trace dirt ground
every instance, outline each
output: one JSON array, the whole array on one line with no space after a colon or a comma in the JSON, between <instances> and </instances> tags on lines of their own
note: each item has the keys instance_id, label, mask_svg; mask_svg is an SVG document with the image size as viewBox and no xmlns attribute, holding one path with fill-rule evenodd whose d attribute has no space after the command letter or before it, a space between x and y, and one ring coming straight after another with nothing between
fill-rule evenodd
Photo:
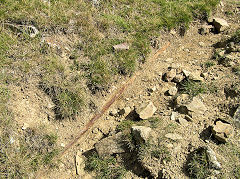
<instances>
[{"instance_id":1,"label":"dirt ground","mask_svg":"<svg viewBox=\"0 0 240 179\"><path fill-rule=\"evenodd\" d=\"M50 170L43 168L40 178L64 179L69 178L84 178L76 175L75 160L75 156L78 150L85 152L94 148L94 144L113 131L122 119L118 119L109 115L109 111L119 108L128 107L133 107L147 101L152 101L157 108L157 112L153 116L160 118L163 123L156 130L159 136L166 134L165 129L181 135L183 139L178 141L165 141L172 144L170 148L172 160L164 165L165 174L167 178L187 178L184 169L188 154L198 147L206 145L206 142L200 136L202 131L213 124L218 117L230 120L231 106L238 104L231 97L227 97L223 89L233 83L239 83L239 76L235 75L230 67L225 67L219 64L215 61L215 65L209 68L205 68L204 64L212 59L215 48L212 46L223 39L227 38L239 27L240 17L240 11L239 7L230 6L227 2L223 2L218 8L217 13L213 16L224 18L230 24L230 29L222 33L217 34L213 33L202 35L198 32L199 28L204 22L194 22L186 32L184 36L180 36L176 29L176 33L162 32L157 40L160 48L152 48L152 53L146 62L140 66L140 70L136 73L136 79L130 84L121 97L110 108L82 137L74 146L69 149L61 159L58 169ZM58 144L62 149L70 143L94 115L101 110L103 106L111 97L130 77L121 77L114 82L109 90L105 92L100 92L93 95L89 91L89 98L94 104L92 108L86 107L75 120L71 120L55 121L53 109L54 104L46 94L37 88L32 86L27 86L23 88L18 87L14 87L14 96L10 104L12 110L15 118L21 127L26 123L31 127L46 126L48 130L56 132L58 137ZM169 105L173 97L164 94L170 87L176 84L172 82L163 82L162 75L167 71L170 66L179 70L186 70L190 72L196 72L207 73L204 81L215 85L218 89L218 93L210 93L200 94L199 96L207 108L206 114L190 122L185 126L170 120L171 113L175 110ZM230 169L229 166L223 164L230 159L226 159L226 154L217 152L219 161L223 166L222 173L228 173ZM159 50L170 42L170 45L155 59L150 58ZM236 10L237 12L233 18L223 13L229 10ZM220 151L219 146L210 140L209 145L215 151ZM142 178L129 171L125 178ZM235 136L232 140L233 144L238 141L238 129L234 128ZM157 89L150 94L147 90L153 88ZM89 174L85 178L91 178Z\"/></svg>"}]
</instances>

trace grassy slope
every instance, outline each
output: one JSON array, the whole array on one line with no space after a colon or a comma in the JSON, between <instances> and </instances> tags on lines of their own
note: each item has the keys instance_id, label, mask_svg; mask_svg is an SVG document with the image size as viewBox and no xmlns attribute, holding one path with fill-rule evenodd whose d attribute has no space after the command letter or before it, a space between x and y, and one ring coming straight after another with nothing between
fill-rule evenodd
<instances>
[{"instance_id":1,"label":"grassy slope","mask_svg":"<svg viewBox=\"0 0 240 179\"><path fill-rule=\"evenodd\" d=\"M81 88L82 78L87 78L89 86L93 91L99 89L106 89L111 82L112 76L117 75L127 75L133 73L136 69L138 63L144 63L150 51L150 39L158 37L160 30L164 29L168 30L174 28L187 28L194 18L204 18L218 2L218 0L180 0L175 1L163 0L124 0L114 1L110 0L102 2L97 5L93 5L90 1L78 0L51 0L47 1L33 0L0 0L0 86L1 112L0 117L1 131L1 147L4 146L0 154L0 163L1 161L0 173L1 177L10 176L17 176L21 177L27 175L26 170L35 171L45 161L44 156L51 155L48 150L39 151L38 149L32 153L23 150L19 153L16 152L16 146L9 144L10 136L9 129L13 129L14 123L11 114L7 107L7 102L12 93L8 88L9 84L14 85L24 83L24 78L29 79L36 75L39 87L51 97L56 106L55 112L57 117L61 119L69 117L74 117L81 109L83 102ZM71 53L72 60L67 61L67 65L63 64L60 56L52 49L45 44L41 44L41 36L46 32L50 34L58 33L68 36L69 34L70 22L75 22L72 31L80 40L74 43ZM34 38L30 38L28 34L23 32L17 32L8 27L6 23L17 25L33 25L40 30L40 35ZM130 44L130 50L122 52L113 52L112 46L122 42L126 42ZM80 51L89 61L84 63L80 62L79 57ZM25 152L30 160L24 160L22 163L18 160ZM39 137L40 143L45 139L45 134L39 134L37 131L35 135ZM19 139L25 147L29 147L27 141L19 137ZM78 75L81 70L86 71L84 76ZM35 167L30 167L33 161ZM11 152L12 155L7 155Z\"/></svg>"}]
</instances>

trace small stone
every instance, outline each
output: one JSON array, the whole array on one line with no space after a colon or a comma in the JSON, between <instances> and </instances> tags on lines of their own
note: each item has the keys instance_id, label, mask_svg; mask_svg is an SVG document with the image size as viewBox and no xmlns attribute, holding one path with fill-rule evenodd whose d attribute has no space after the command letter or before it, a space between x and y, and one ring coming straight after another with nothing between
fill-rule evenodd
<instances>
[{"instance_id":1,"label":"small stone","mask_svg":"<svg viewBox=\"0 0 240 179\"><path fill-rule=\"evenodd\" d=\"M193 113L199 115L203 115L207 109L203 103L199 98L195 97L194 97L192 101L188 104L186 106L188 111L188 115L189 114Z\"/></svg>"},{"instance_id":2,"label":"small stone","mask_svg":"<svg viewBox=\"0 0 240 179\"><path fill-rule=\"evenodd\" d=\"M76 173L77 175L81 175L86 172L84 170L85 165L84 158L81 152L79 151L78 150L76 157L75 155L75 159Z\"/></svg>"},{"instance_id":3,"label":"small stone","mask_svg":"<svg viewBox=\"0 0 240 179\"><path fill-rule=\"evenodd\" d=\"M209 163L211 168L213 168L217 170L220 170L221 169L221 165L217 160L215 152L208 146L206 148L206 152Z\"/></svg>"},{"instance_id":4,"label":"small stone","mask_svg":"<svg viewBox=\"0 0 240 179\"><path fill-rule=\"evenodd\" d=\"M180 94L175 100L176 106L179 107L182 105L186 104L189 100L189 95L187 94Z\"/></svg>"},{"instance_id":5,"label":"small stone","mask_svg":"<svg viewBox=\"0 0 240 179\"><path fill-rule=\"evenodd\" d=\"M59 145L64 148L66 146L64 145L66 144L62 143Z\"/></svg>"},{"instance_id":6,"label":"small stone","mask_svg":"<svg viewBox=\"0 0 240 179\"><path fill-rule=\"evenodd\" d=\"M27 130L25 129L29 128L29 124L25 123L23 123L22 130Z\"/></svg>"},{"instance_id":7,"label":"small stone","mask_svg":"<svg viewBox=\"0 0 240 179\"><path fill-rule=\"evenodd\" d=\"M204 78L205 80L208 75L208 73L201 73L200 76Z\"/></svg>"},{"instance_id":8,"label":"small stone","mask_svg":"<svg viewBox=\"0 0 240 179\"><path fill-rule=\"evenodd\" d=\"M169 82L169 81L173 80L173 79L176 75L176 69L174 69L172 68L171 70L165 73L163 77L165 81Z\"/></svg>"},{"instance_id":9,"label":"small stone","mask_svg":"<svg viewBox=\"0 0 240 179\"><path fill-rule=\"evenodd\" d=\"M99 129L98 128L94 128L92 131L93 134L97 134L99 131Z\"/></svg>"},{"instance_id":10,"label":"small stone","mask_svg":"<svg viewBox=\"0 0 240 179\"><path fill-rule=\"evenodd\" d=\"M182 70L183 74L187 77L192 73L186 70Z\"/></svg>"},{"instance_id":11,"label":"small stone","mask_svg":"<svg viewBox=\"0 0 240 179\"><path fill-rule=\"evenodd\" d=\"M176 87L172 87L168 90L168 94L171 96L173 96L177 94L178 90Z\"/></svg>"},{"instance_id":12,"label":"small stone","mask_svg":"<svg viewBox=\"0 0 240 179\"><path fill-rule=\"evenodd\" d=\"M217 32L219 33L227 29L228 27L229 29L229 26L226 20L225 20L221 18L213 18L213 24Z\"/></svg>"},{"instance_id":13,"label":"small stone","mask_svg":"<svg viewBox=\"0 0 240 179\"><path fill-rule=\"evenodd\" d=\"M178 113L176 112L172 112L170 118L172 121L175 121L177 116L178 116Z\"/></svg>"},{"instance_id":14,"label":"small stone","mask_svg":"<svg viewBox=\"0 0 240 179\"><path fill-rule=\"evenodd\" d=\"M29 36L32 38L36 37L39 33L38 29L34 26L30 25L31 26L26 26L27 30L27 33L29 33Z\"/></svg>"},{"instance_id":15,"label":"small stone","mask_svg":"<svg viewBox=\"0 0 240 179\"><path fill-rule=\"evenodd\" d=\"M165 137L170 139L173 140L181 140L182 138L182 136L178 134L173 133L169 133L165 135Z\"/></svg>"},{"instance_id":16,"label":"small stone","mask_svg":"<svg viewBox=\"0 0 240 179\"><path fill-rule=\"evenodd\" d=\"M233 119L236 127L240 128L240 106L239 106L234 114L234 115Z\"/></svg>"},{"instance_id":17,"label":"small stone","mask_svg":"<svg viewBox=\"0 0 240 179\"><path fill-rule=\"evenodd\" d=\"M174 147L173 144L169 143L165 145L167 146L165 147L169 148L169 149Z\"/></svg>"},{"instance_id":18,"label":"small stone","mask_svg":"<svg viewBox=\"0 0 240 179\"><path fill-rule=\"evenodd\" d=\"M178 121L181 125L186 126L188 125L188 121L185 119L180 117L179 119L178 117Z\"/></svg>"},{"instance_id":19,"label":"small stone","mask_svg":"<svg viewBox=\"0 0 240 179\"><path fill-rule=\"evenodd\" d=\"M130 107L126 107L124 108L119 110L118 114L121 116L126 116L132 111Z\"/></svg>"},{"instance_id":20,"label":"small stone","mask_svg":"<svg viewBox=\"0 0 240 179\"><path fill-rule=\"evenodd\" d=\"M115 45L113 46L114 50L118 51L125 50L129 50L129 45L127 43L123 43L121 44Z\"/></svg>"},{"instance_id":21,"label":"small stone","mask_svg":"<svg viewBox=\"0 0 240 179\"><path fill-rule=\"evenodd\" d=\"M125 113L125 116L129 115L132 110L131 107L127 106L129 107L125 107L124 109Z\"/></svg>"},{"instance_id":22,"label":"small stone","mask_svg":"<svg viewBox=\"0 0 240 179\"><path fill-rule=\"evenodd\" d=\"M143 119L147 119L153 116L153 115L156 111L157 109L151 101L148 103L149 104L145 106L145 105L139 107L136 111L140 118Z\"/></svg>"},{"instance_id":23,"label":"small stone","mask_svg":"<svg viewBox=\"0 0 240 179\"><path fill-rule=\"evenodd\" d=\"M122 140L122 133L120 132L118 133L103 139L97 143L95 145L96 150L99 155L100 156L104 156L102 157L108 156L114 154L121 153L125 152Z\"/></svg>"},{"instance_id":24,"label":"small stone","mask_svg":"<svg viewBox=\"0 0 240 179\"><path fill-rule=\"evenodd\" d=\"M232 136L233 134L233 128L230 124L223 122L219 120L219 122L218 120L214 126L213 126L212 130L213 134L217 140L220 140L218 141L222 142L226 143L228 138Z\"/></svg>"},{"instance_id":25,"label":"small stone","mask_svg":"<svg viewBox=\"0 0 240 179\"><path fill-rule=\"evenodd\" d=\"M145 142L149 139L150 133L152 129L150 127L140 126L132 126L131 130L132 132L133 137L134 137L138 144Z\"/></svg>"},{"instance_id":26,"label":"small stone","mask_svg":"<svg viewBox=\"0 0 240 179\"><path fill-rule=\"evenodd\" d=\"M175 35L176 33L176 31L172 29L171 31L170 29L170 34Z\"/></svg>"},{"instance_id":27,"label":"small stone","mask_svg":"<svg viewBox=\"0 0 240 179\"><path fill-rule=\"evenodd\" d=\"M205 45L205 43L203 42L199 42L199 46L204 47Z\"/></svg>"}]
</instances>

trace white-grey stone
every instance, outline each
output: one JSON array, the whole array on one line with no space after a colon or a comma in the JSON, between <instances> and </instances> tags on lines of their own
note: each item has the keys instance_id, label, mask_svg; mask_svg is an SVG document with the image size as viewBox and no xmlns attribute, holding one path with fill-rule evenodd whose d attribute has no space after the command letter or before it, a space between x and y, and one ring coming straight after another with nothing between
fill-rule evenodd
<instances>
[{"instance_id":1,"label":"white-grey stone","mask_svg":"<svg viewBox=\"0 0 240 179\"><path fill-rule=\"evenodd\" d=\"M146 142L149 139L150 133L152 129L150 127L142 126L132 126L131 130L133 135L133 136L138 143Z\"/></svg>"},{"instance_id":2,"label":"white-grey stone","mask_svg":"<svg viewBox=\"0 0 240 179\"><path fill-rule=\"evenodd\" d=\"M165 135L165 137L170 139L173 140L181 140L182 138L182 136L178 134L173 133L169 133Z\"/></svg>"},{"instance_id":3,"label":"white-grey stone","mask_svg":"<svg viewBox=\"0 0 240 179\"><path fill-rule=\"evenodd\" d=\"M211 168L213 168L217 170L220 170L221 169L221 165L217 160L215 152L208 146L206 148L206 152L208 160L210 164Z\"/></svg>"},{"instance_id":4,"label":"white-grey stone","mask_svg":"<svg viewBox=\"0 0 240 179\"><path fill-rule=\"evenodd\" d=\"M210 33L213 28L213 26L211 25L202 25L199 30L199 32L201 35L205 35Z\"/></svg>"},{"instance_id":5,"label":"white-grey stone","mask_svg":"<svg viewBox=\"0 0 240 179\"><path fill-rule=\"evenodd\" d=\"M28 123L24 123L22 127L22 130L27 130L25 129L29 128L29 124Z\"/></svg>"},{"instance_id":6,"label":"white-grey stone","mask_svg":"<svg viewBox=\"0 0 240 179\"><path fill-rule=\"evenodd\" d=\"M118 153L122 153L125 152L123 145L124 145L122 141L122 133L120 132L118 133L103 139L97 143L95 145L96 150L99 155L104 157L110 155Z\"/></svg>"},{"instance_id":7,"label":"white-grey stone","mask_svg":"<svg viewBox=\"0 0 240 179\"><path fill-rule=\"evenodd\" d=\"M30 25L31 26L26 26L27 30L27 32L31 38L32 38L36 37L39 33L38 29L34 26Z\"/></svg>"},{"instance_id":8,"label":"white-grey stone","mask_svg":"<svg viewBox=\"0 0 240 179\"><path fill-rule=\"evenodd\" d=\"M153 115L156 111L157 109L151 101L146 105L143 105L136 109L137 114L138 114L141 119L147 119L153 116Z\"/></svg>"},{"instance_id":9,"label":"white-grey stone","mask_svg":"<svg viewBox=\"0 0 240 179\"><path fill-rule=\"evenodd\" d=\"M198 115L202 115L206 112L207 108L206 107L200 99L196 97L193 97L193 100L188 104L186 106L189 114L193 113Z\"/></svg>"},{"instance_id":10,"label":"white-grey stone","mask_svg":"<svg viewBox=\"0 0 240 179\"><path fill-rule=\"evenodd\" d=\"M239 106L236 111L233 118L234 122L236 127L240 128L240 106Z\"/></svg>"},{"instance_id":11,"label":"white-grey stone","mask_svg":"<svg viewBox=\"0 0 240 179\"><path fill-rule=\"evenodd\" d=\"M175 121L177 116L178 116L178 113L173 111L171 114L170 119L173 121Z\"/></svg>"},{"instance_id":12,"label":"white-grey stone","mask_svg":"<svg viewBox=\"0 0 240 179\"><path fill-rule=\"evenodd\" d=\"M176 87L172 87L168 90L168 94L171 96L173 96L177 94L178 90Z\"/></svg>"},{"instance_id":13,"label":"white-grey stone","mask_svg":"<svg viewBox=\"0 0 240 179\"><path fill-rule=\"evenodd\" d=\"M79 175L83 175L81 174L85 173L84 168L85 167L84 156L83 156L81 151L78 151L76 156L75 157L76 174Z\"/></svg>"},{"instance_id":14,"label":"white-grey stone","mask_svg":"<svg viewBox=\"0 0 240 179\"><path fill-rule=\"evenodd\" d=\"M221 142L227 142L227 139L233 135L233 128L230 124L223 122L219 120L219 122L218 120L214 126L213 126L212 130L213 134L217 140L219 140Z\"/></svg>"},{"instance_id":15,"label":"white-grey stone","mask_svg":"<svg viewBox=\"0 0 240 179\"><path fill-rule=\"evenodd\" d=\"M183 74L187 77L192 73L186 70L182 70Z\"/></svg>"},{"instance_id":16,"label":"white-grey stone","mask_svg":"<svg viewBox=\"0 0 240 179\"><path fill-rule=\"evenodd\" d=\"M129 46L127 43L121 43L123 44L118 44L113 46L114 50L118 51L123 50L129 50L130 47Z\"/></svg>"},{"instance_id":17,"label":"white-grey stone","mask_svg":"<svg viewBox=\"0 0 240 179\"><path fill-rule=\"evenodd\" d=\"M177 119L179 120L178 121L181 125L186 126L188 125L188 121L185 119L181 117Z\"/></svg>"},{"instance_id":18,"label":"white-grey stone","mask_svg":"<svg viewBox=\"0 0 240 179\"><path fill-rule=\"evenodd\" d=\"M228 27L229 29L229 26L226 20L225 20L221 18L214 17L213 20L213 24L217 32L219 33L227 29Z\"/></svg>"}]
</instances>

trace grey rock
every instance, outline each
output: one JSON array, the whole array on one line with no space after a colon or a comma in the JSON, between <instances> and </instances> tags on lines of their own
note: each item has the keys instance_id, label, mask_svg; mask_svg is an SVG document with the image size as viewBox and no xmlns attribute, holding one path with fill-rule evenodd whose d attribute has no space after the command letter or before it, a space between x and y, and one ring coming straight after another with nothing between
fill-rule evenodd
<instances>
[{"instance_id":1,"label":"grey rock","mask_svg":"<svg viewBox=\"0 0 240 179\"><path fill-rule=\"evenodd\" d=\"M186 70L182 70L183 74L187 77L192 73Z\"/></svg>"},{"instance_id":2,"label":"grey rock","mask_svg":"<svg viewBox=\"0 0 240 179\"><path fill-rule=\"evenodd\" d=\"M172 87L168 90L168 94L171 96L173 96L177 94L178 90L176 87Z\"/></svg>"},{"instance_id":3,"label":"grey rock","mask_svg":"<svg viewBox=\"0 0 240 179\"><path fill-rule=\"evenodd\" d=\"M140 126L132 126L131 131L133 136L137 142L139 144L145 142L149 139L150 133L152 129L150 127Z\"/></svg>"},{"instance_id":4,"label":"grey rock","mask_svg":"<svg viewBox=\"0 0 240 179\"><path fill-rule=\"evenodd\" d=\"M240 128L240 106L239 106L234 114L234 115L233 119L236 127Z\"/></svg>"},{"instance_id":5,"label":"grey rock","mask_svg":"<svg viewBox=\"0 0 240 179\"><path fill-rule=\"evenodd\" d=\"M181 125L186 126L188 125L188 121L185 119L181 117L177 119L179 120L178 121Z\"/></svg>"},{"instance_id":6,"label":"grey rock","mask_svg":"<svg viewBox=\"0 0 240 179\"><path fill-rule=\"evenodd\" d=\"M165 135L165 137L170 139L173 140L181 140L182 138L182 136L178 134L173 133L169 133Z\"/></svg>"},{"instance_id":7,"label":"grey rock","mask_svg":"<svg viewBox=\"0 0 240 179\"><path fill-rule=\"evenodd\" d=\"M125 50L129 50L130 47L129 46L127 43L124 43L116 45L113 46L114 50L118 51Z\"/></svg>"},{"instance_id":8,"label":"grey rock","mask_svg":"<svg viewBox=\"0 0 240 179\"><path fill-rule=\"evenodd\" d=\"M223 18L218 18L214 17L213 20L213 24L217 32L219 33L227 29L228 27L229 29L229 26L226 20L222 19Z\"/></svg>"},{"instance_id":9,"label":"grey rock","mask_svg":"<svg viewBox=\"0 0 240 179\"><path fill-rule=\"evenodd\" d=\"M172 112L170 118L172 121L175 121L177 116L178 116L178 113L176 112Z\"/></svg>"},{"instance_id":10,"label":"grey rock","mask_svg":"<svg viewBox=\"0 0 240 179\"><path fill-rule=\"evenodd\" d=\"M79 175L83 175L81 174L85 173L84 168L85 167L84 156L83 157L82 152L78 151L76 156L75 157L76 174Z\"/></svg>"},{"instance_id":11,"label":"grey rock","mask_svg":"<svg viewBox=\"0 0 240 179\"><path fill-rule=\"evenodd\" d=\"M123 153L125 152L124 147L124 145L122 141L122 133L120 132L118 133L103 139L97 143L95 145L96 150L99 156L105 157L106 156L113 155L111 154Z\"/></svg>"},{"instance_id":12,"label":"grey rock","mask_svg":"<svg viewBox=\"0 0 240 179\"><path fill-rule=\"evenodd\" d=\"M213 136L214 134L215 138L221 142L222 142L226 143L228 138L232 136L233 134L233 127L229 124L219 120L220 121L217 121L215 125L212 128Z\"/></svg>"},{"instance_id":13,"label":"grey rock","mask_svg":"<svg viewBox=\"0 0 240 179\"><path fill-rule=\"evenodd\" d=\"M222 169L221 168L221 165L217 160L215 152L208 146L206 148L206 152L209 163L211 168L218 170Z\"/></svg>"},{"instance_id":14,"label":"grey rock","mask_svg":"<svg viewBox=\"0 0 240 179\"><path fill-rule=\"evenodd\" d=\"M147 119L153 116L153 115L156 111L157 109L151 101L146 105L144 105L144 104L138 108L136 110L137 113L141 119Z\"/></svg>"},{"instance_id":15,"label":"grey rock","mask_svg":"<svg viewBox=\"0 0 240 179\"><path fill-rule=\"evenodd\" d=\"M187 109L189 114L193 113L199 115L203 115L206 111L207 109L203 103L199 98L195 97L194 97L192 101L188 104L186 106Z\"/></svg>"}]
</instances>

